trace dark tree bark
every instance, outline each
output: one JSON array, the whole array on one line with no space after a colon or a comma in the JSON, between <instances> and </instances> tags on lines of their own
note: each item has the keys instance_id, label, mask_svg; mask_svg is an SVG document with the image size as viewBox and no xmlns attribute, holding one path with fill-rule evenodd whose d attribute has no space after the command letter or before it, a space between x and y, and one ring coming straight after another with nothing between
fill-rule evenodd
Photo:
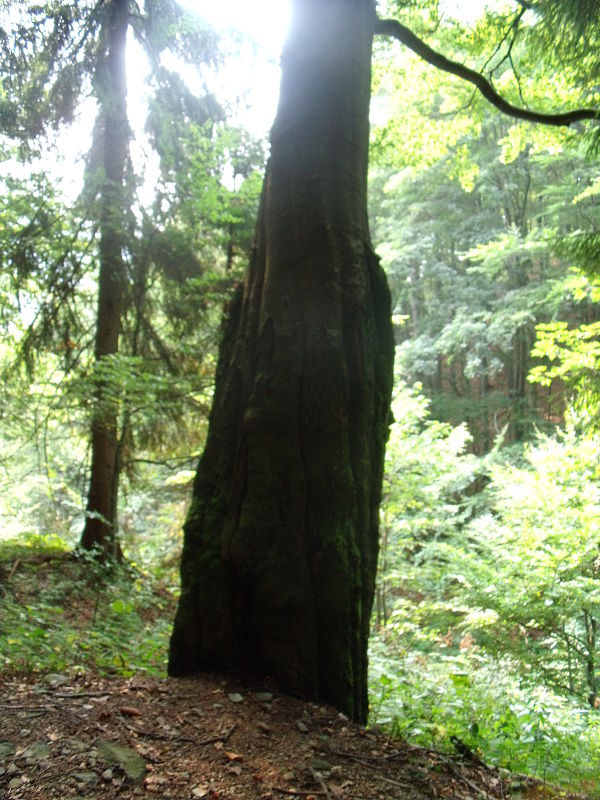
<instances>
[{"instance_id":1,"label":"dark tree bark","mask_svg":"<svg viewBox=\"0 0 600 800\"><path fill-rule=\"evenodd\" d=\"M211 669L271 675L285 690L328 701L361 722L367 717L367 646L378 550L378 520L385 445L388 435L394 347L388 286L369 238L366 203L371 49L376 16L372 0L296 0L291 32L283 54L280 103L271 137L271 155L265 178L254 251L245 279L231 302L225 322L208 437L197 475L186 525L181 572L182 591L170 647L169 673L175 676Z\"/></svg>"},{"instance_id":2,"label":"dark tree bark","mask_svg":"<svg viewBox=\"0 0 600 800\"><path fill-rule=\"evenodd\" d=\"M97 74L100 107L98 124L102 150L103 172L100 201L100 230L97 320L95 343L95 363L118 352L125 290L125 273L123 254L126 238L125 226L126 206L124 187L129 150L130 129L128 124L126 99L127 91L125 58L130 6L130 0L113 0L107 8L107 19L105 24L106 52ZM96 550L101 558L121 557L116 528L118 487L117 450L118 410L105 382L100 378L96 385L91 432L91 468L85 524L80 544L86 550Z\"/></svg>"}]
</instances>

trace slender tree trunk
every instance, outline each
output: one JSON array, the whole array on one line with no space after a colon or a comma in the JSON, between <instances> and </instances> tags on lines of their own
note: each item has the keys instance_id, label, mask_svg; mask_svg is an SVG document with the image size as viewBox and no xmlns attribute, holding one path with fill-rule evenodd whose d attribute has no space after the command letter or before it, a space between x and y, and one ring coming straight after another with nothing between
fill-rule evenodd
<instances>
[{"instance_id":1,"label":"slender tree trunk","mask_svg":"<svg viewBox=\"0 0 600 800\"><path fill-rule=\"evenodd\" d=\"M394 345L389 292L384 274L370 244L366 207L371 51L375 12L371 0L296 0L291 32L283 55L281 92L250 267L232 301L224 328L207 443L197 474L185 534L181 571L182 591L170 647L169 674L178 676L209 668L271 675L286 690L331 702L360 722L367 717L367 646L378 550L378 519L385 445L389 429Z\"/></svg>"},{"instance_id":2,"label":"slender tree trunk","mask_svg":"<svg viewBox=\"0 0 600 800\"><path fill-rule=\"evenodd\" d=\"M388 566L388 562L389 540L388 536L389 528L387 516L384 512L382 515L382 529L380 539L380 549L378 570L380 577L376 585L375 608L375 616L377 628L381 628L387 625L388 619L388 611L387 584L386 577Z\"/></svg>"},{"instance_id":3,"label":"slender tree trunk","mask_svg":"<svg viewBox=\"0 0 600 800\"><path fill-rule=\"evenodd\" d=\"M104 171L101 193L98 296L95 356L96 363L118 352L125 283L123 256L125 237L125 193L124 188L130 131L127 116L125 59L130 0L113 0L107 11L106 33L107 41L105 61L98 69L100 108L100 121ZM97 377L91 432L91 470L85 524L80 545L86 549L97 549L100 557L121 557L116 528L118 487L117 450L118 422L117 404L104 378Z\"/></svg>"},{"instance_id":4,"label":"slender tree trunk","mask_svg":"<svg viewBox=\"0 0 600 800\"><path fill-rule=\"evenodd\" d=\"M596 645L598 623L596 619L586 611L584 611L584 617L586 633L586 656L585 661L586 679L588 690L588 701L592 708L597 708L598 690L598 681L596 673Z\"/></svg>"}]
</instances>

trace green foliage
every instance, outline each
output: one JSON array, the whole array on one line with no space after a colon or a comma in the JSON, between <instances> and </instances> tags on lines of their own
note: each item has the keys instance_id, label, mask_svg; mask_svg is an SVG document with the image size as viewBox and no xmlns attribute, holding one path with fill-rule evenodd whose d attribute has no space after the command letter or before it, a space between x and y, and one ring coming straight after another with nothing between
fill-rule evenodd
<instances>
[{"instance_id":1,"label":"green foliage","mask_svg":"<svg viewBox=\"0 0 600 800\"><path fill-rule=\"evenodd\" d=\"M419 593L428 584L429 576L424 566L432 558L436 559L444 542L459 530L473 512L470 490L477 480L479 467L477 459L463 452L469 439L465 426L453 429L449 425L428 419L427 401L418 392L400 383L396 389L392 409L395 420L387 447L379 576L376 594L377 619L379 624L386 625L392 609L412 584Z\"/></svg>"},{"instance_id":2,"label":"green foliage","mask_svg":"<svg viewBox=\"0 0 600 800\"><path fill-rule=\"evenodd\" d=\"M548 414L545 390L527 383L536 324L568 318L572 326L585 320L591 305L580 299L574 303L565 279L574 257L592 274L597 264L597 164L585 158L594 124L584 137L581 128L562 131L518 123L488 108L479 93L406 53L380 43L375 78L371 203L375 237L394 290L395 312L407 318L400 355L405 380L421 382L438 418L452 422L467 421L477 453L489 450L501 429L509 443L532 437L535 427L550 428L562 413L557 404ZM478 70L513 104L543 110L567 109L576 104L597 106L596 51L597 24L572 3L488 3L472 9L421 0L409 3L389 2L382 14L393 15L443 55Z\"/></svg>"},{"instance_id":3,"label":"green foliage","mask_svg":"<svg viewBox=\"0 0 600 800\"><path fill-rule=\"evenodd\" d=\"M566 231L585 224L592 210L595 195L586 192L596 186L595 171L578 151L553 152L527 137L508 158L506 141L517 128L490 115L483 119L480 132L460 139L475 170L467 187L465 174L458 174L452 152L420 171L377 169L371 179L371 207L375 236L392 286L395 311L407 321L397 334L402 344L398 354L404 380L422 383L439 419L452 422L467 421L477 452L489 451L497 434L507 426L506 441L520 441L534 434L534 425L543 428L553 424L561 409L546 410L546 393L532 388L525 378L540 354L531 354L536 324L548 324L563 317L582 322L592 311L593 301L588 288L575 287L569 268L572 259L558 251L558 243Z\"/></svg>"},{"instance_id":4,"label":"green foliage","mask_svg":"<svg viewBox=\"0 0 600 800\"><path fill-rule=\"evenodd\" d=\"M453 738L458 739L487 762L501 766L513 772L529 774L562 786L591 792L589 796L598 797L596 779L599 768L600 719L596 713L539 685L527 685L509 658L499 659L474 651L457 653L455 648L449 649L442 638L431 642L426 652L408 651L404 648L401 631L386 631L385 638L373 637L370 653L371 724L381 724L394 735L427 746L454 753Z\"/></svg>"},{"instance_id":5,"label":"green foliage","mask_svg":"<svg viewBox=\"0 0 600 800\"><path fill-rule=\"evenodd\" d=\"M375 82L371 207L376 239L392 284L396 314L405 321L397 331L400 373L408 385L420 381L436 420L467 421L476 452L492 452L479 462L464 455L470 440L463 430L433 424L423 398L400 387L389 450L375 634L370 648L372 719L413 740L451 750L454 736L490 761L597 794L599 725L598 704L598 441L593 431L598 412L595 285L571 268L574 261L593 277L597 271L597 164L586 157L585 147L599 141L593 129L578 143L582 131L550 132L499 119L463 86L409 57L381 49ZM417 31L438 51L482 71L511 103L547 110L597 104L597 8L591 3L482 4L478 17L440 16L438 3L389 3L387 12ZM565 386L576 409L564 433L543 437L535 431L553 431L565 407ZM531 445L500 449L501 442L522 442L530 437Z\"/></svg>"},{"instance_id":6,"label":"green foliage","mask_svg":"<svg viewBox=\"0 0 600 800\"><path fill-rule=\"evenodd\" d=\"M588 789L599 765L598 674L600 648L597 636L600 594L598 590L599 551L598 546L600 441L593 434L579 435L573 427L514 452L497 448L484 460L465 454L466 431L431 421L424 397L400 386L394 405L395 419L389 445L374 637L370 654L372 718L396 733L429 746L451 749L455 736L488 761L567 785Z\"/></svg>"},{"instance_id":7,"label":"green foliage","mask_svg":"<svg viewBox=\"0 0 600 800\"><path fill-rule=\"evenodd\" d=\"M99 65L104 64L109 40L105 34L112 9L110 3L75 2L63 3L7 2L2 9L2 31L0 37L0 61L3 93L0 97L0 128L12 138L20 140L26 152L31 152L32 140L45 137L50 130L73 123L77 107L92 91L98 97L104 90L105 71ZM168 51L184 62L214 64L218 60L215 34L199 22L198 18L186 13L172 0L149 0L138 7L132 31L155 68L160 62L161 54ZM183 102L186 112L204 105L179 81L172 102ZM177 81L176 73L158 68L158 85L163 88Z\"/></svg>"},{"instance_id":8,"label":"green foliage","mask_svg":"<svg viewBox=\"0 0 600 800\"><path fill-rule=\"evenodd\" d=\"M137 569L99 564L81 554L76 558L67 550L65 542L55 537L31 536L26 544L1 541L0 546L1 603L0 628L0 672L33 675L51 672L79 672L86 671L127 676L143 671L153 675L165 675L166 655L174 598L159 582Z\"/></svg>"},{"instance_id":9,"label":"green foliage","mask_svg":"<svg viewBox=\"0 0 600 800\"><path fill-rule=\"evenodd\" d=\"M103 141L108 132L101 113L98 117L80 196L60 191L60 164L48 168L48 153L36 161L31 135L52 142L51 128L71 123L71 115L54 107L53 84L74 77L64 65L71 60L80 80L73 88L75 105L85 93L95 95L101 110L107 98L105 25L112 4L3 4L7 24L0 35L0 65L8 65L3 78L4 118L0 112L0 128L16 140L25 135L30 163L15 166L15 152L6 146L7 168L3 171L0 234L0 373L5 381L0 416L5 486L19 487L0 503L0 512L13 533L39 529L61 530L70 540L72 529L82 525L81 498L85 491L87 453L85 443L92 417L108 407L118 415L117 469L122 493L119 505L121 524L131 547L134 530L143 530L162 514L148 493L142 504L139 491L151 492L149 475L162 484L181 469L190 468L202 444L210 402L221 311L249 253L265 155L263 144L225 122L223 109L203 83L194 82L190 65L205 71L214 69L220 60L215 33L170 0L142 3L128 23L148 59L149 106L146 133L158 159L141 158L142 147L132 148L122 193L109 218L119 236L121 313L119 352L94 364L94 315L102 255L100 222L103 218L101 198L106 187ZM167 505L180 521L183 488L169 493ZM146 169L160 171L154 187L144 186ZM144 524L137 525L143 505Z\"/></svg>"},{"instance_id":10,"label":"green foliage","mask_svg":"<svg viewBox=\"0 0 600 800\"><path fill-rule=\"evenodd\" d=\"M537 52L559 67L578 85L586 88L588 99L597 102L597 88L592 85L600 73L600 65L597 54L600 31L600 9L597 0L547 0L536 5L536 22L539 23L532 32Z\"/></svg>"},{"instance_id":11,"label":"green foliage","mask_svg":"<svg viewBox=\"0 0 600 800\"><path fill-rule=\"evenodd\" d=\"M550 686L596 706L598 694L598 661L600 650L596 635L597 620L600 616L600 554L597 537L600 509L599 471L600 441L594 435L578 436L571 428L565 434L542 438L524 451L525 461L522 465L498 464L491 467L490 511L472 523L464 545L457 553L456 565L461 564L465 599L471 608L484 610L481 618L466 616L464 622L488 651L507 650Z\"/></svg>"},{"instance_id":12,"label":"green foliage","mask_svg":"<svg viewBox=\"0 0 600 800\"><path fill-rule=\"evenodd\" d=\"M598 341L600 325L597 321L582 324L574 327L565 321L536 326L537 337L532 353L543 361L531 371L529 377L530 382L550 387L557 382L569 392L571 403L581 426L587 430L598 430L599 425L598 412L600 401L600 384L598 380L598 368L600 364L600 347ZM573 278L575 289L581 295L588 292L593 302L598 300L598 288L596 284L589 285L574 273Z\"/></svg>"},{"instance_id":13,"label":"green foliage","mask_svg":"<svg viewBox=\"0 0 600 800\"><path fill-rule=\"evenodd\" d=\"M49 350L60 356L66 370L76 362L79 352L89 343L89 329L92 319L88 306L92 303L90 288L86 283L95 267L92 251L92 230L80 216L76 206L69 208L58 181L51 182L46 173L33 171L28 176L19 178L6 175L0 179L0 255L1 329L4 342L13 350L12 364L23 364L31 376L44 352ZM80 285L79 293L74 291Z\"/></svg>"}]
</instances>

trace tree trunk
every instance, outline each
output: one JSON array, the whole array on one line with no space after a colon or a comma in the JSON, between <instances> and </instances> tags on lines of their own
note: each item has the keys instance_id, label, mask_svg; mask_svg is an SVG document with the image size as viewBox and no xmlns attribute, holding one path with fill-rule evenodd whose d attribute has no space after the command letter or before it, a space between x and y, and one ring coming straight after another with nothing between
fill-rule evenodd
<instances>
[{"instance_id":1,"label":"tree trunk","mask_svg":"<svg viewBox=\"0 0 600 800\"><path fill-rule=\"evenodd\" d=\"M124 188L130 132L127 115L125 59L130 0L113 0L107 12L106 32L107 42L105 60L98 68L98 95L100 99L99 122L103 156L103 176L100 200L100 230L97 323L95 343L95 364L118 352L125 287L125 270L123 260L125 240L125 193ZM85 524L80 546L88 550L97 550L100 558L121 557L116 528L118 485L118 471L116 466L118 423L118 407L105 376L97 376L91 431L91 471Z\"/></svg>"},{"instance_id":2,"label":"tree trunk","mask_svg":"<svg viewBox=\"0 0 600 800\"><path fill-rule=\"evenodd\" d=\"M224 328L207 444L197 472L185 533L181 571L182 591L170 647L169 674L176 676L211 669L272 676L286 691L331 702L359 722L367 717L367 646L378 550L378 518L385 446L389 429L394 345L389 292L384 274L370 244L366 205L371 51L375 12L371 0L295 0L291 32L283 54L280 103L273 130L253 255L245 278L231 302Z\"/></svg>"}]
</instances>

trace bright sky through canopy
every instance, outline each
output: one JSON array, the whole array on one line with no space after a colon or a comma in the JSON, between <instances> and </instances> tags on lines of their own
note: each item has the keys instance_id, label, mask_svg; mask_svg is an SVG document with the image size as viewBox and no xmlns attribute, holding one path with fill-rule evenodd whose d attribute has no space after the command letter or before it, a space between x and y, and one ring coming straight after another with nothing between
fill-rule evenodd
<instances>
[{"instance_id":1,"label":"bright sky through canopy","mask_svg":"<svg viewBox=\"0 0 600 800\"><path fill-rule=\"evenodd\" d=\"M248 35L276 57L280 54L289 22L290 0L216 0L177 0L181 6L205 19L218 29L236 29Z\"/></svg>"},{"instance_id":2,"label":"bright sky through canopy","mask_svg":"<svg viewBox=\"0 0 600 800\"><path fill-rule=\"evenodd\" d=\"M247 111L241 114L240 122L256 136L266 135L273 121L279 90L279 59L289 24L291 0L201 0L178 0L179 4L188 11L201 17L216 29L218 33L240 32L256 44L261 52L253 51L251 47L241 47L237 58L221 66L218 79L221 91L215 86L218 96L239 97L246 97Z\"/></svg>"}]
</instances>

